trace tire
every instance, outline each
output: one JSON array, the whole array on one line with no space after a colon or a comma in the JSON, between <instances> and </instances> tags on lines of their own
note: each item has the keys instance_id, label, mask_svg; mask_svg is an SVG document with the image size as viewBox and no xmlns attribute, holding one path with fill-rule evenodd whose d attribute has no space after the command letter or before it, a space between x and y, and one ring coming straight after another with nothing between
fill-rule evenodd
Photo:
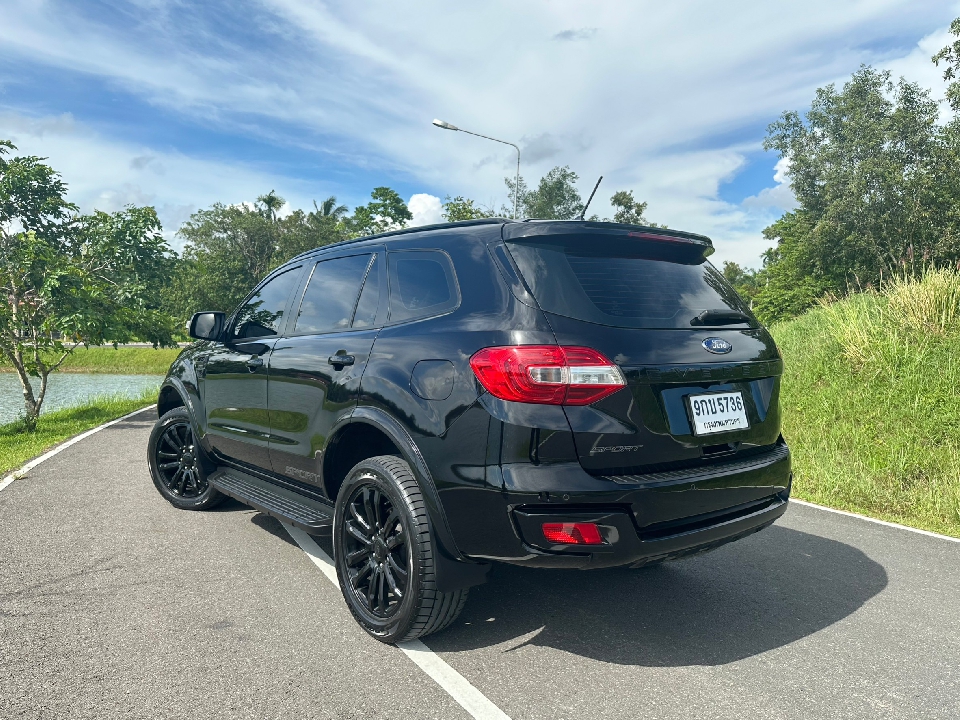
<instances>
[{"instance_id":1,"label":"tire","mask_svg":"<svg viewBox=\"0 0 960 720\"><path fill-rule=\"evenodd\" d=\"M443 593L436 588L436 548L432 538L429 518L419 486L408 464L397 456L379 456L362 461L350 471L337 496L334 526L334 553L339 584L346 603L357 621L371 636L385 643L393 643L425 636L440 631L452 623L462 611L468 595L467 589Z\"/></svg>"},{"instance_id":2,"label":"tire","mask_svg":"<svg viewBox=\"0 0 960 720\"><path fill-rule=\"evenodd\" d=\"M160 494L178 509L201 510L210 508L221 502L225 497L206 480L215 467L195 439L190 416L186 408L181 406L168 411L156 423L151 433L148 444L148 462L153 481Z\"/></svg>"}]
</instances>

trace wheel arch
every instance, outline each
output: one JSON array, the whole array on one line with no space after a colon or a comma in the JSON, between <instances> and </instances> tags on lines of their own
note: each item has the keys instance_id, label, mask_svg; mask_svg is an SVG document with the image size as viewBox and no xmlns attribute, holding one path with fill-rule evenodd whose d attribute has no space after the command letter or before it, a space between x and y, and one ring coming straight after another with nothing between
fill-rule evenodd
<instances>
[{"instance_id":1,"label":"wheel arch","mask_svg":"<svg viewBox=\"0 0 960 720\"><path fill-rule=\"evenodd\" d=\"M351 468L364 459L386 454L397 454L406 461L413 471L426 503L431 522L431 530L438 546L437 559L438 563L437 574L439 589L446 591L468 587L484 583L490 565L477 563L464 557L457 548L438 492L427 464L412 437L400 423L384 411L374 407L357 407L349 419L335 430L321 460L321 474L324 490L328 497L335 501L336 493Z\"/></svg>"}]
</instances>

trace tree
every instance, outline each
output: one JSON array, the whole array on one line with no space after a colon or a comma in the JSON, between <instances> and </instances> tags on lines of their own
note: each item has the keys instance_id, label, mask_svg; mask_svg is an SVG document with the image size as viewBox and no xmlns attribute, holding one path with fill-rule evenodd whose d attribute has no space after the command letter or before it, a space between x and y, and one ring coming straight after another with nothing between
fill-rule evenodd
<instances>
[{"instance_id":1,"label":"tree","mask_svg":"<svg viewBox=\"0 0 960 720\"><path fill-rule=\"evenodd\" d=\"M635 201L632 191L617 191L611 198L610 203L616 209L612 221L618 223L640 225L665 228L668 226L650 222L644 217L644 213L648 206L647 202Z\"/></svg>"},{"instance_id":2,"label":"tree","mask_svg":"<svg viewBox=\"0 0 960 720\"><path fill-rule=\"evenodd\" d=\"M583 208L581 197L574 184L580 177L567 166L558 167L554 168L541 178L536 189L528 191L523 177L519 179L519 204L522 217L541 219L573 219L578 217ZM504 179L509 192L509 196L513 197L516 187L515 181L509 178Z\"/></svg>"},{"instance_id":3,"label":"tree","mask_svg":"<svg viewBox=\"0 0 960 720\"><path fill-rule=\"evenodd\" d=\"M46 393L49 375L80 345L126 342L134 338L146 339L157 345L173 345L171 319L161 310L160 289L168 281L173 259L160 233L160 224L153 209L131 207L114 214L96 212L90 216L75 216L76 207L65 200L67 188L59 174L36 156L4 158L15 146L8 141L0 141L0 298L0 352L16 371L23 390L26 426L35 428Z\"/></svg>"},{"instance_id":4,"label":"tree","mask_svg":"<svg viewBox=\"0 0 960 720\"><path fill-rule=\"evenodd\" d=\"M862 66L839 91L832 85L819 89L807 113L787 112L769 128L764 146L791 160L789 176L799 207L763 231L777 246L767 254L755 307L769 321L804 309L824 293L842 294L849 288L880 282L882 277L912 269L914 257L935 265L955 262L960 255L960 176L957 161L960 156L960 132L938 124L938 106L926 90L904 80L894 83L889 73Z\"/></svg>"},{"instance_id":5,"label":"tree","mask_svg":"<svg viewBox=\"0 0 960 720\"><path fill-rule=\"evenodd\" d=\"M375 234L405 227L407 222L413 218L412 214L397 192L387 187L377 187L371 193L372 202L364 206L356 207L352 217L348 219L348 226L354 236L362 236Z\"/></svg>"},{"instance_id":6,"label":"tree","mask_svg":"<svg viewBox=\"0 0 960 720\"><path fill-rule=\"evenodd\" d=\"M209 208L195 212L179 229L178 234L185 243L175 282L170 292L170 302L182 321L196 311L209 310L232 311L260 279L272 268L279 243L280 232L267 205L251 208L247 206L229 206L218 203Z\"/></svg>"},{"instance_id":7,"label":"tree","mask_svg":"<svg viewBox=\"0 0 960 720\"><path fill-rule=\"evenodd\" d=\"M472 199L467 199L461 196L457 196L451 199L450 196L446 196L442 206L442 217L449 222L487 218L494 217L495 213L491 210L484 209L476 205Z\"/></svg>"},{"instance_id":8,"label":"tree","mask_svg":"<svg viewBox=\"0 0 960 720\"><path fill-rule=\"evenodd\" d=\"M758 287L757 271L742 267L737 263L729 261L724 261L722 269L722 274L729 284L734 287L738 294L752 304L752 299L755 295Z\"/></svg>"}]
</instances>

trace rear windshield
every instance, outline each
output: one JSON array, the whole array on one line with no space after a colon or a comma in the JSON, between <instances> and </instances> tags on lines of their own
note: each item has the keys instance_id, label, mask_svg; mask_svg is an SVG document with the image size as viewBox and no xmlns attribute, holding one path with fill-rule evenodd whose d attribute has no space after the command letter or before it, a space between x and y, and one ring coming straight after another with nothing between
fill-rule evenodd
<instances>
[{"instance_id":1,"label":"rear windshield","mask_svg":"<svg viewBox=\"0 0 960 720\"><path fill-rule=\"evenodd\" d=\"M577 239L565 236L556 240L538 237L536 242L509 242L508 247L532 293L543 310L575 319L611 326L660 329L691 328L691 320L705 310L733 310L749 314L749 310L720 272L700 256L699 249L664 247L664 243L622 242L601 237Z\"/></svg>"}]
</instances>

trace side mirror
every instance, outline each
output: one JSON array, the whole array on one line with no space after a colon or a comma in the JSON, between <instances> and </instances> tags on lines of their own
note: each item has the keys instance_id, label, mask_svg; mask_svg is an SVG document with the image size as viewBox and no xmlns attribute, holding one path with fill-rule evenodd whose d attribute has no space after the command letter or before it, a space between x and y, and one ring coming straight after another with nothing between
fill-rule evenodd
<instances>
[{"instance_id":1,"label":"side mirror","mask_svg":"<svg viewBox=\"0 0 960 720\"><path fill-rule=\"evenodd\" d=\"M218 340L222 333L225 321L225 313L213 311L195 313L192 317L188 326L188 333L190 337L202 340Z\"/></svg>"}]
</instances>

